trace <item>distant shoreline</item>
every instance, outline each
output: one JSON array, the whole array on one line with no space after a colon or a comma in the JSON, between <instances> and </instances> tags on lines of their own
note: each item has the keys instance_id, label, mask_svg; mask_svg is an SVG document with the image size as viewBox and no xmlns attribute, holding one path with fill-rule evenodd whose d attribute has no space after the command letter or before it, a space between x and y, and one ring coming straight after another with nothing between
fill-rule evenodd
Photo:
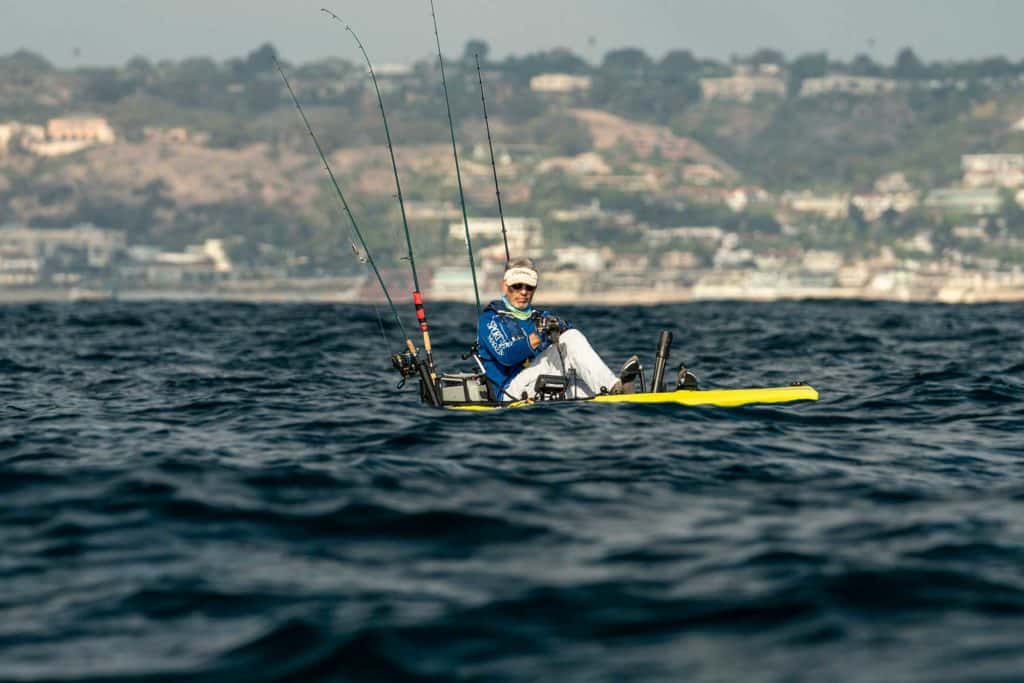
<instances>
[{"instance_id":1,"label":"distant shoreline","mask_svg":"<svg viewBox=\"0 0 1024 683\"><path fill-rule=\"evenodd\" d=\"M966 291L957 297L938 297L933 293L902 292L894 296L876 292L866 292L861 288L836 288L793 289L781 291L719 291L713 295L701 294L694 295L688 288L672 290L611 290L601 295L600 306L634 306L723 301L772 303L777 302L838 300L876 302L968 304L1013 303L1024 302L1024 289L1003 289L988 291ZM151 302L156 301L179 302L378 304L387 303L383 296L369 298L357 291L268 289L226 290L135 290L115 292L107 290L36 288L32 289L9 289L0 291L0 305L43 303L110 302ZM566 295L553 290L538 298L538 305L579 305L596 303L593 297L574 293ZM473 304L473 297L433 294L426 290L423 297L428 301Z\"/></svg>"}]
</instances>

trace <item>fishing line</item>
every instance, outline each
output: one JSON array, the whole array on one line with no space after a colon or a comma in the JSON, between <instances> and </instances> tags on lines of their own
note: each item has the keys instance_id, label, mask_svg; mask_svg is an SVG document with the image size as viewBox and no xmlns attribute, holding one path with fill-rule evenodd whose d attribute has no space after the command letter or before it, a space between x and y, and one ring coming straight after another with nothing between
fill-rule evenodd
<instances>
[{"instance_id":1,"label":"fishing line","mask_svg":"<svg viewBox=\"0 0 1024 683\"><path fill-rule=\"evenodd\" d=\"M401 332L402 336L406 339L407 345L411 345L411 341L406 333L400 317L369 249L339 185L307 117L293 89L278 60L274 57L274 63L284 82L314 144L323 163L325 169L350 221L353 230L358 238L367 262L372 269L381 287Z\"/></svg>"},{"instance_id":2,"label":"fishing line","mask_svg":"<svg viewBox=\"0 0 1024 683\"><path fill-rule=\"evenodd\" d=\"M430 4L436 43L437 45L442 82L451 136L452 146L465 231L465 236L472 276L475 299L478 315L481 308L472 244L460 168L453 121L453 116L445 73L443 56L439 38L436 14L433 0L430 0Z\"/></svg>"},{"instance_id":3,"label":"fishing line","mask_svg":"<svg viewBox=\"0 0 1024 683\"><path fill-rule=\"evenodd\" d=\"M486 105L479 54L474 54L478 76L484 118L488 142L498 208L502 231L506 260L506 268L511 261L506 228L503 212L494 152Z\"/></svg>"},{"instance_id":4,"label":"fishing line","mask_svg":"<svg viewBox=\"0 0 1024 683\"><path fill-rule=\"evenodd\" d=\"M383 101L378 82L372 64L364 47L354 30L337 15L326 8L320 10L343 25L346 31L352 35L367 65L376 94L384 126L387 145L392 165L407 247L409 261L414 285L413 300L422 335L429 373L432 381L436 381L436 372L432 354L432 347L429 334L429 330L416 268L414 255L395 155Z\"/></svg>"}]
</instances>

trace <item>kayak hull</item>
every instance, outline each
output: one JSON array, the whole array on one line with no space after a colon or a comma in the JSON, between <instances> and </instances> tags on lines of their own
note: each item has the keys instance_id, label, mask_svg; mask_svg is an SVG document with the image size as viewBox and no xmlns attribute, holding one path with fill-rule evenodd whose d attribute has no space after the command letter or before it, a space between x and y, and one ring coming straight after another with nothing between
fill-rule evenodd
<instances>
[{"instance_id":1,"label":"kayak hull","mask_svg":"<svg viewBox=\"0 0 1024 683\"><path fill-rule=\"evenodd\" d=\"M662 405L669 404L687 406L737 407L754 404L775 404L818 400L820 394L812 387L804 383L789 386L760 388L696 390L678 390L669 392L624 394L606 394L587 399L571 399L539 402L544 404L595 403L620 403ZM502 403L453 403L445 404L445 408L457 410L484 411L499 409L527 407L539 403L533 400Z\"/></svg>"}]
</instances>

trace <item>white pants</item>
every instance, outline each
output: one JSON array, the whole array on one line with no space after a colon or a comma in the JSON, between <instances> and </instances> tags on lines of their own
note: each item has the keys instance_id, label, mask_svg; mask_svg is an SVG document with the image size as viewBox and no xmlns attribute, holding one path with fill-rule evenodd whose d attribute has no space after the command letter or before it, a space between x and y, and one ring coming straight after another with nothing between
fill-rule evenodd
<instances>
[{"instance_id":1,"label":"white pants","mask_svg":"<svg viewBox=\"0 0 1024 683\"><path fill-rule=\"evenodd\" d=\"M561 333L558 347L553 345L544 351L512 379L501 398L502 401L519 400L525 391L531 398L535 396L534 383L540 375L558 375L567 377L570 383L566 396L582 398L591 397L600 393L602 388L611 389L618 378L608 367L594 350L584 335L576 329L571 329Z\"/></svg>"}]
</instances>

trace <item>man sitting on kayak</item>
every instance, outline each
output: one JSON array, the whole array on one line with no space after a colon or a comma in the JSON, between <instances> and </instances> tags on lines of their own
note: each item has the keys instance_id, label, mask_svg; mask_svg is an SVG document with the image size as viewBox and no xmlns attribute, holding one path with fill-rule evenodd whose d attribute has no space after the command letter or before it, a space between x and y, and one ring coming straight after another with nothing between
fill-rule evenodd
<instances>
[{"instance_id":1,"label":"man sitting on kayak","mask_svg":"<svg viewBox=\"0 0 1024 683\"><path fill-rule=\"evenodd\" d=\"M567 394L577 397L591 397L604 392L616 394L628 392L639 371L639 359L635 356L629 359L617 377L601 359L581 332L546 311L536 311L531 303L540 277L531 259L521 258L509 262L502 281L503 297L487 305L478 320L479 353L489 381L500 401L519 400L525 394L531 398L535 396L534 385L540 375L559 375L567 378L571 384Z\"/></svg>"}]
</instances>

